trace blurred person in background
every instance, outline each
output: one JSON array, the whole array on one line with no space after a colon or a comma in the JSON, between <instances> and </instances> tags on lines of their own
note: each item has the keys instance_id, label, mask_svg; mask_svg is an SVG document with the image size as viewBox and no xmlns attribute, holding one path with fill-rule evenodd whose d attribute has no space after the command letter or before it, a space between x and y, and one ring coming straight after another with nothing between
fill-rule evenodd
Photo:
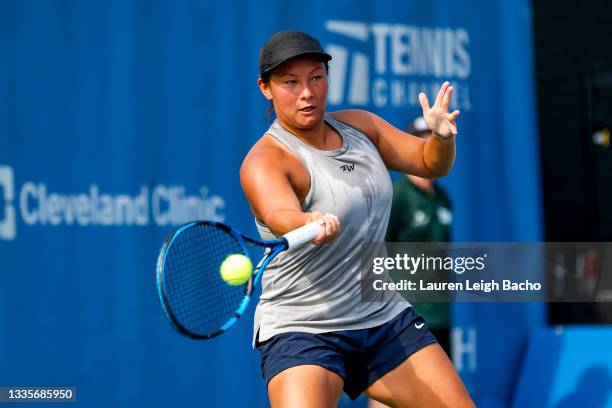
<instances>
[{"instance_id":1,"label":"blurred person in background","mask_svg":"<svg viewBox=\"0 0 612 408\"><path fill-rule=\"evenodd\" d=\"M451 238L452 212L452 206L449 196L441 186L432 179L424 178L409 174L405 175L394 182L392 208L386 238L387 242L449 242ZM447 354L451 356L450 342L451 304L447 302L416 302L410 301L415 311L425 319L431 331ZM406 132L426 140L433 136L424 118L421 116L414 119L406 128Z\"/></svg>"},{"instance_id":2,"label":"blurred person in background","mask_svg":"<svg viewBox=\"0 0 612 408\"><path fill-rule=\"evenodd\" d=\"M386 242L449 242L451 237L452 213L452 208L450 199L446 192L432 179L424 178L409 174L405 174L393 183L393 198L388 228L386 238ZM430 331L437 339L440 345L447 354L451 356L450 337L451 313L451 302L416 302L408 299L415 310L428 324ZM433 136L424 118L421 116L414 119L406 128L406 132L426 140ZM369 400L369 408L383 408L388 406L374 400Z\"/></svg>"}]
</instances>

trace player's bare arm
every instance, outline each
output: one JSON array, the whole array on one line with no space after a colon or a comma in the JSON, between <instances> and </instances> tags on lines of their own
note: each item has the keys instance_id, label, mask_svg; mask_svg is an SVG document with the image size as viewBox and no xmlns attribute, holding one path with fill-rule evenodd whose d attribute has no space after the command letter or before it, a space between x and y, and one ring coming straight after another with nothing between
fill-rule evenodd
<instances>
[{"instance_id":1,"label":"player's bare arm","mask_svg":"<svg viewBox=\"0 0 612 408\"><path fill-rule=\"evenodd\" d=\"M306 196L310 188L310 177L303 165L298 159L284 149L269 136L263 136L253 147L244 160L240 170L241 185L254 214L266 224L277 237L318 219L325 228L312 242L316 244L331 242L338 234L340 227L340 221L334 216L317 212L303 212L300 205Z\"/></svg>"},{"instance_id":2,"label":"player's bare arm","mask_svg":"<svg viewBox=\"0 0 612 408\"><path fill-rule=\"evenodd\" d=\"M404 132L389 123L377 115L363 110L347 110L331 113L334 118L357 128L364 132L376 146L384 162L389 169L427 178L437 178L448 174L454 163L455 153L454 137L457 132L455 120L460 111L448 112L453 89L446 81L441 87L434 104L430 107L427 98L422 92L419 96L424 117L430 128L438 137L430 137L427 141Z\"/></svg>"}]
</instances>

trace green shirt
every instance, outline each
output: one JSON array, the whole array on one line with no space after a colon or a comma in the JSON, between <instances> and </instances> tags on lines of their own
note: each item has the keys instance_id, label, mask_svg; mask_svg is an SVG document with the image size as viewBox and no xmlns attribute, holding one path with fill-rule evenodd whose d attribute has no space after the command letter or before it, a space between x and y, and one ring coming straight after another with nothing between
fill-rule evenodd
<instances>
[{"instance_id":1,"label":"green shirt","mask_svg":"<svg viewBox=\"0 0 612 408\"><path fill-rule=\"evenodd\" d=\"M432 195L416 186L404 175L393 184L393 199L388 229L385 239L390 242L450 242L450 236L452 220L451 204L448 196L442 188L434 184L434 191ZM433 328L448 328L450 324L450 304L445 302L411 302L417 313L421 315L427 321L429 326Z\"/></svg>"}]
</instances>

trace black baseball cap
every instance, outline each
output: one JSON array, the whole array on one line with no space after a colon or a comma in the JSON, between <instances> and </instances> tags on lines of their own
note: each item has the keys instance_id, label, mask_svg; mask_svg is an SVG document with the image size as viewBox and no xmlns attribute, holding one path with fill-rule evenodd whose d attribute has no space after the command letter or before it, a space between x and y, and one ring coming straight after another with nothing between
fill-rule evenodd
<instances>
[{"instance_id":1,"label":"black baseball cap","mask_svg":"<svg viewBox=\"0 0 612 408\"><path fill-rule=\"evenodd\" d=\"M325 62L327 62L332 59L331 55L324 52L319 41L315 38L305 33L293 30L284 30L276 33L269 38L260 49L260 74L262 77L271 73L273 69L292 58L308 55L318 58Z\"/></svg>"}]
</instances>

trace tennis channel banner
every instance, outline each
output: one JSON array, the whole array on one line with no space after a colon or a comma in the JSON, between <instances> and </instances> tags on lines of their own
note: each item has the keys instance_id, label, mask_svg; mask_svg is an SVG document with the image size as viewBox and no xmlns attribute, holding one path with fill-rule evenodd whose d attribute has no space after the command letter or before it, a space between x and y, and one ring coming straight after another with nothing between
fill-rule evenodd
<instances>
[{"instance_id":1,"label":"tennis channel banner","mask_svg":"<svg viewBox=\"0 0 612 408\"><path fill-rule=\"evenodd\" d=\"M263 4L226 2L151 2L119 1L71 3L41 0L2 3L0 11L0 223L0 387L74 389L76 404L89 407L174 406L260 407L268 404L257 352L251 349L252 307L227 334L206 342L192 341L176 334L165 320L157 298L154 275L156 256L166 234L185 221L203 218L225 222L250 235L258 234L237 176L242 159L271 122L264 116L267 104L256 85L259 47L275 31L292 28L309 32L332 54L328 111L350 107L371 110L401 128L420 114L417 93L424 90L432 101L436 89L447 79L456 87L452 107L460 110L457 161L452 173L442 181L452 197L455 242L536 242L542 240L530 4L529 0L395 1L274 1ZM482 407L501 407L509 403L529 334L544 323L544 304L466 303L455 306L456 363L475 401Z\"/></svg>"}]
</instances>

